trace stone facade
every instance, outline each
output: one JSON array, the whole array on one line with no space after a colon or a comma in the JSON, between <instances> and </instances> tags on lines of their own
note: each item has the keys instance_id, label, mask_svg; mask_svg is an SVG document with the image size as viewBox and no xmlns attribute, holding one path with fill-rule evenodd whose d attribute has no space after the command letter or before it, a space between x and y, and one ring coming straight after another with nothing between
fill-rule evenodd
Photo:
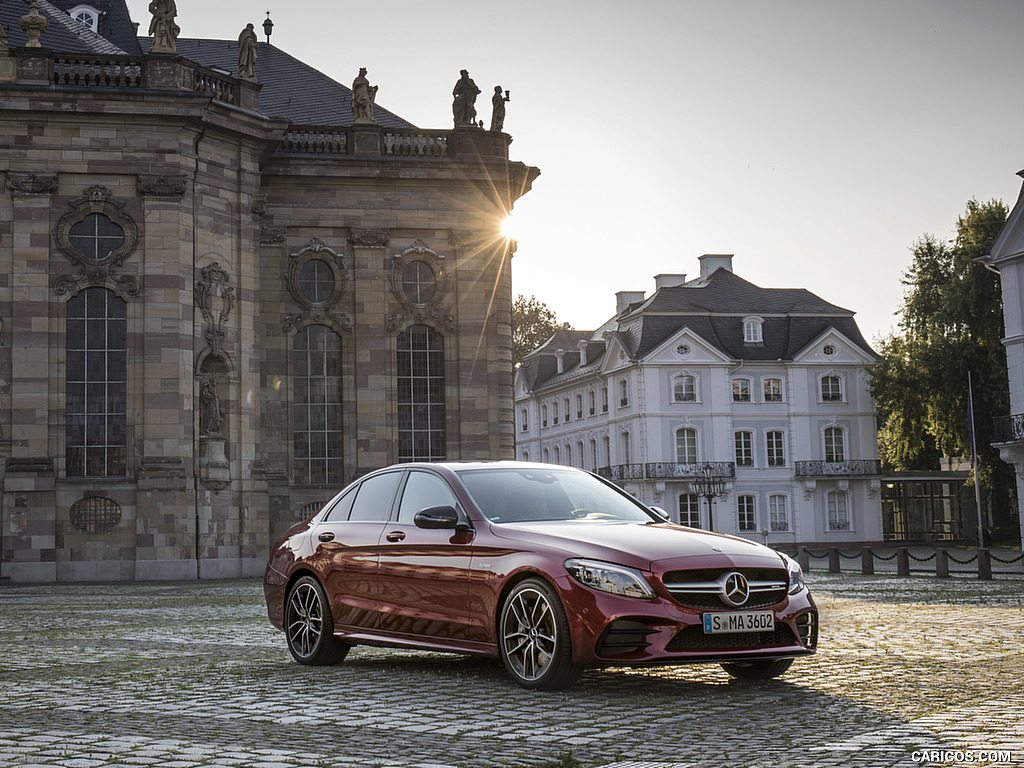
<instances>
[{"instance_id":1,"label":"stone facade","mask_svg":"<svg viewBox=\"0 0 1024 768\"><path fill-rule=\"evenodd\" d=\"M443 341L443 449L447 459L513 458L510 245L500 234L500 223L539 171L508 159L508 135L473 128L439 131L344 125L302 129L259 113L260 84L213 73L180 56L78 57L71 70L106 72L106 79L51 85L67 58L46 49L16 48L0 55L12 77L0 84L0 175L0 483L3 501L0 577L23 581L232 577L261 575L270 541L356 475L399 460L396 340L409 328L424 326ZM125 305L126 349L122 449L112 446L103 472L77 471L70 464L69 303L95 288ZM296 338L311 326L326 329L337 353L326 356L340 383L340 444L326 450L339 461L327 482L296 481ZM84 258L75 243L82 220L116 225L119 250ZM413 260L438 283L432 296L412 301L397 269ZM309 271L329 295L307 298Z\"/></svg>"}]
</instances>

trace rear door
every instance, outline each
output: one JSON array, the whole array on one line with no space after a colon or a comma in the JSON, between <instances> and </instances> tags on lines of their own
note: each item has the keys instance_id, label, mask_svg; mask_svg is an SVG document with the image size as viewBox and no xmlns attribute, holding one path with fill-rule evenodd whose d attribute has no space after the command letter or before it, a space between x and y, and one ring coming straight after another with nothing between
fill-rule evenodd
<instances>
[{"instance_id":1,"label":"rear door","mask_svg":"<svg viewBox=\"0 0 1024 768\"><path fill-rule=\"evenodd\" d=\"M394 471L369 476L331 507L323 519L311 532L312 538L336 626L363 629L374 629L378 623L379 592L377 583L378 549L387 521L390 516L404 472Z\"/></svg>"}]
</instances>

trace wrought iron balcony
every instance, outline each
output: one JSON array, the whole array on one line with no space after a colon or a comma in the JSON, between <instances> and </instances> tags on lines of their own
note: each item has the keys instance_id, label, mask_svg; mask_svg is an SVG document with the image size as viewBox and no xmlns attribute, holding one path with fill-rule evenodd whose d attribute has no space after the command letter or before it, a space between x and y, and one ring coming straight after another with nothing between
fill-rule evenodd
<instances>
[{"instance_id":1,"label":"wrought iron balcony","mask_svg":"<svg viewBox=\"0 0 1024 768\"><path fill-rule=\"evenodd\" d=\"M796 477L816 478L821 477L873 477L881 474L879 460L847 460L838 462L818 461L798 461L794 463Z\"/></svg>"},{"instance_id":2,"label":"wrought iron balcony","mask_svg":"<svg viewBox=\"0 0 1024 768\"><path fill-rule=\"evenodd\" d=\"M993 420L993 443L1005 443L1024 442L1024 414L1009 415L1011 416L997 417Z\"/></svg>"},{"instance_id":3,"label":"wrought iron balcony","mask_svg":"<svg viewBox=\"0 0 1024 768\"><path fill-rule=\"evenodd\" d=\"M600 476L614 482L619 482L629 480L644 480L644 465L640 464L622 464L598 468L595 472Z\"/></svg>"},{"instance_id":4,"label":"wrought iron balcony","mask_svg":"<svg viewBox=\"0 0 1024 768\"><path fill-rule=\"evenodd\" d=\"M650 479L692 479L703 476L705 466L710 466L714 477L720 477L731 478L735 476L735 465L731 462L672 463L668 462L646 463L646 476Z\"/></svg>"}]
</instances>

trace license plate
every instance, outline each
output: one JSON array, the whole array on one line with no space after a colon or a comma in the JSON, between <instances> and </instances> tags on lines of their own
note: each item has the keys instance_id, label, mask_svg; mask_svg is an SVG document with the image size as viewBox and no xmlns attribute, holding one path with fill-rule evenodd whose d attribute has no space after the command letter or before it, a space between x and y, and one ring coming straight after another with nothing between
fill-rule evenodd
<instances>
[{"instance_id":1,"label":"license plate","mask_svg":"<svg viewBox=\"0 0 1024 768\"><path fill-rule=\"evenodd\" d=\"M720 612L703 614L703 629L705 634L719 634L749 632L772 631L774 627L774 613L770 611L747 611L745 612Z\"/></svg>"}]
</instances>

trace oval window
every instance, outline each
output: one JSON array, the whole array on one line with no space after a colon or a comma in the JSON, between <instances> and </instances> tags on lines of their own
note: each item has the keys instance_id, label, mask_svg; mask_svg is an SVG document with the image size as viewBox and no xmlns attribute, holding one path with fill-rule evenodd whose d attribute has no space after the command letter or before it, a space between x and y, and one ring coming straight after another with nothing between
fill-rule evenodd
<instances>
[{"instance_id":1,"label":"oval window","mask_svg":"<svg viewBox=\"0 0 1024 768\"><path fill-rule=\"evenodd\" d=\"M71 506L70 513L70 522L77 530L87 533L105 533L110 531L118 525L122 516L120 506L113 500L101 497L88 497L80 500Z\"/></svg>"}]
</instances>

